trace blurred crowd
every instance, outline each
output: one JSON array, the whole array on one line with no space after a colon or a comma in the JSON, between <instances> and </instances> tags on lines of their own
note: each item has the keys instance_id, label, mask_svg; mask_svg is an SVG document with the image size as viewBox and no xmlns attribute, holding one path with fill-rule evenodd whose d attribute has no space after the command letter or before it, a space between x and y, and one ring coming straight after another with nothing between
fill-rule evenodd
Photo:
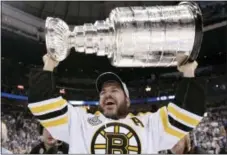
<instances>
[{"instance_id":1,"label":"blurred crowd","mask_svg":"<svg viewBox=\"0 0 227 155\"><path fill-rule=\"evenodd\" d=\"M218 154L224 152L226 153L227 151L227 144L226 131L223 125L223 124L218 121L210 119L209 115L208 117L203 118L202 124L201 122L196 129L192 134L193 145L204 150L208 152L205 153L214 154Z\"/></svg>"},{"instance_id":2,"label":"blurred crowd","mask_svg":"<svg viewBox=\"0 0 227 155\"><path fill-rule=\"evenodd\" d=\"M4 143L1 146L9 150L14 153L29 153L32 148L33 147L39 142L40 138L38 130L38 125L37 121L30 117L30 118L26 116L23 115L23 112L16 112L9 114L2 112L1 113L1 120L6 124L8 132L8 140Z\"/></svg>"},{"instance_id":3,"label":"blurred crowd","mask_svg":"<svg viewBox=\"0 0 227 155\"><path fill-rule=\"evenodd\" d=\"M208 108L208 111L202 121L197 127L192 134L193 140L194 145L205 150L207 150L207 153L212 154L227 153L227 105L225 101L224 101L212 106Z\"/></svg>"},{"instance_id":4,"label":"blurred crowd","mask_svg":"<svg viewBox=\"0 0 227 155\"><path fill-rule=\"evenodd\" d=\"M191 134L191 138L193 146L201 148L206 151L206 153L212 154L227 153L227 138L226 134L227 130L227 106L226 102L222 102L218 107L209 107L209 109L199 126ZM29 153L34 146L40 142L40 135L38 131L38 123L31 115L25 114L27 112L2 110L1 115L2 121L6 124L8 131L8 140L1 146L15 153ZM148 110L148 109L144 110L140 107L136 109L140 112L144 112ZM153 106L149 108L154 112L155 108L157 111L157 107ZM132 113L138 113L132 109Z\"/></svg>"}]
</instances>

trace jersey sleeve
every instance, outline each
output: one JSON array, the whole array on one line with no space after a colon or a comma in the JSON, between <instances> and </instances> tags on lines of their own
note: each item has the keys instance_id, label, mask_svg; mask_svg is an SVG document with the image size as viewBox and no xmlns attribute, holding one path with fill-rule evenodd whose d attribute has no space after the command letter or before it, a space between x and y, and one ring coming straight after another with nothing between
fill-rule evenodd
<instances>
[{"instance_id":1,"label":"jersey sleeve","mask_svg":"<svg viewBox=\"0 0 227 155\"><path fill-rule=\"evenodd\" d=\"M155 146L157 151L171 149L180 140L187 134L195 128L201 121L203 117L205 109L205 95L203 87L202 88L201 83L194 78L184 78L179 84L177 90L174 102L168 104L168 105L161 108L155 113L151 114L149 119L150 119L151 128L155 126L154 133L158 133L156 136L155 140L159 144Z\"/></svg>"},{"instance_id":2,"label":"jersey sleeve","mask_svg":"<svg viewBox=\"0 0 227 155\"><path fill-rule=\"evenodd\" d=\"M172 103L171 103L167 105L169 106L165 106L161 108L155 113L150 116L150 124L154 127L155 125L156 129L156 133L158 132L156 140L158 143L157 147L157 151L171 149L179 141L199 124L202 119L202 117L200 116L185 110L179 107Z\"/></svg>"},{"instance_id":3,"label":"jersey sleeve","mask_svg":"<svg viewBox=\"0 0 227 155\"><path fill-rule=\"evenodd\" d=\"M39 121L44 128L48 129L48 130L54 138L67 142L68 142L69 135L69 131L68 126L69 125L70 113L69 111L70 105L68 105L67 101L61 98L62 97L56 97L58 98L53 98L51 99L33 103L29 103L28 107L37 120Z\"/></svg>"},{"instance_id":4,"label":"jersey sleeve","mask_svg":"<svg viewBox=\"0 0 227 155\"><path fill-rule=\"evenodd\" d=\"M40 122L43 127L47 129L54 138L64 142L69 143L70 131L71 122L77 122L78 127L79 126L81 121L82 121L86 114L86 109L84 108L74 107L64 99L61 97L56 97L58 98L53 98L51 99L29 104L28 106L30 110L37 120Z\"/></svg>"},{"instance_id":5,"label":"jersey sleeve","mask_svg":"<svg viewBox=\"0 0 227 155\"><path fill-rule=\"evenodd\" d=\"M29 101L28 107L31 112L35 117L41 124L41 125L47 129L54 138L63 141L67 143L69 143L70 130L71 122L78 122L78 125L85 113L85 112L86 111L81 108L75 108L64 99L60 96L61 97L55 97L54 95L55 87L55 82L53 73L48 71L38 70L32 70L30 77L29 84L29 90L28 103Z\"/></svg>"}]
</instances>

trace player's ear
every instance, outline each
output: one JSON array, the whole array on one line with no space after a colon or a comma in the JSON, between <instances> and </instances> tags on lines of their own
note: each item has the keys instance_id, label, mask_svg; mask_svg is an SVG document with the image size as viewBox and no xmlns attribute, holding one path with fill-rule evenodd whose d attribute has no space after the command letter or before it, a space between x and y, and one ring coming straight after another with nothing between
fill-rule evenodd
<instances>
[{"instance_id":1,"label":"player's ear","mask_svg":"<svg viewBox=\"0 0 227 155\"><path fill-rule=\"evenodd\" d=\"M126 98L127 104L128 109L130 106L130 100L127 96Z\"/></svg>"}]
</instances>

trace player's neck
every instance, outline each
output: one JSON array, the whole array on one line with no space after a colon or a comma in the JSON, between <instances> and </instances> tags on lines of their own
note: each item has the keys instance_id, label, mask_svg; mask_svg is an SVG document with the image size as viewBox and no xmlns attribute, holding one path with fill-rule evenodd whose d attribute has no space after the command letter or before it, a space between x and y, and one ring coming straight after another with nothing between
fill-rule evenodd
<instances>
[{"instance_id":1,"label":"player's neck","mask_svg":"<svg viewBox=\"0 0 227 155\"><path fill-rule=\"evenodd\" d=\"M120 118L117 119L123 119L127 117L128 113L125 114L118 117Z\"/></svg>"},{"instance_id":2,"label":"player's neck","mask_svg":"<svg viewBox=\"0 0 227 155\"><path fill-rule=\"evenodd\" d=\"M123 115L117 116L104 116L107 118L115 120L123 119L127 117L128 113Z\"/></svg>"}]
</instances>

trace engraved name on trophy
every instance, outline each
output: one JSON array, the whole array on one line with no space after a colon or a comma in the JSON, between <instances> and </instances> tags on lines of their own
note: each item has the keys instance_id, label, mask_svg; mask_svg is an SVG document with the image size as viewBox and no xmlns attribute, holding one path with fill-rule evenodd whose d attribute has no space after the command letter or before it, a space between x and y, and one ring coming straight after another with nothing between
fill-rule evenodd
<instances>
[{"instance_id":1,"label":"engraved name on trophy","mask_svg":"<svg viewBox=\"0 0 227 155\"><path fill-rule=\"evenodd\" d=\"M60 61L64 60L68 56L70 49L74 47L76 52L83 52L86 54L95 54L98 56L106 56L109 58L112 65L118 67L162 67L177 66L176 56L179 54L184 55L188 58L184 62L197 59L201 44L203 35L203 24L201 11L195 3L189 2L182 2L175 6L132 7L119 7L111 11L108 19L101 21L96 21L94 24L90 23L86 23L83 25L75 26L72 31L69 30L69 26L63 21L61 19L48 17L46 20L46 44L48 52L55 60Z\"/></svg>"}]
</instances>

